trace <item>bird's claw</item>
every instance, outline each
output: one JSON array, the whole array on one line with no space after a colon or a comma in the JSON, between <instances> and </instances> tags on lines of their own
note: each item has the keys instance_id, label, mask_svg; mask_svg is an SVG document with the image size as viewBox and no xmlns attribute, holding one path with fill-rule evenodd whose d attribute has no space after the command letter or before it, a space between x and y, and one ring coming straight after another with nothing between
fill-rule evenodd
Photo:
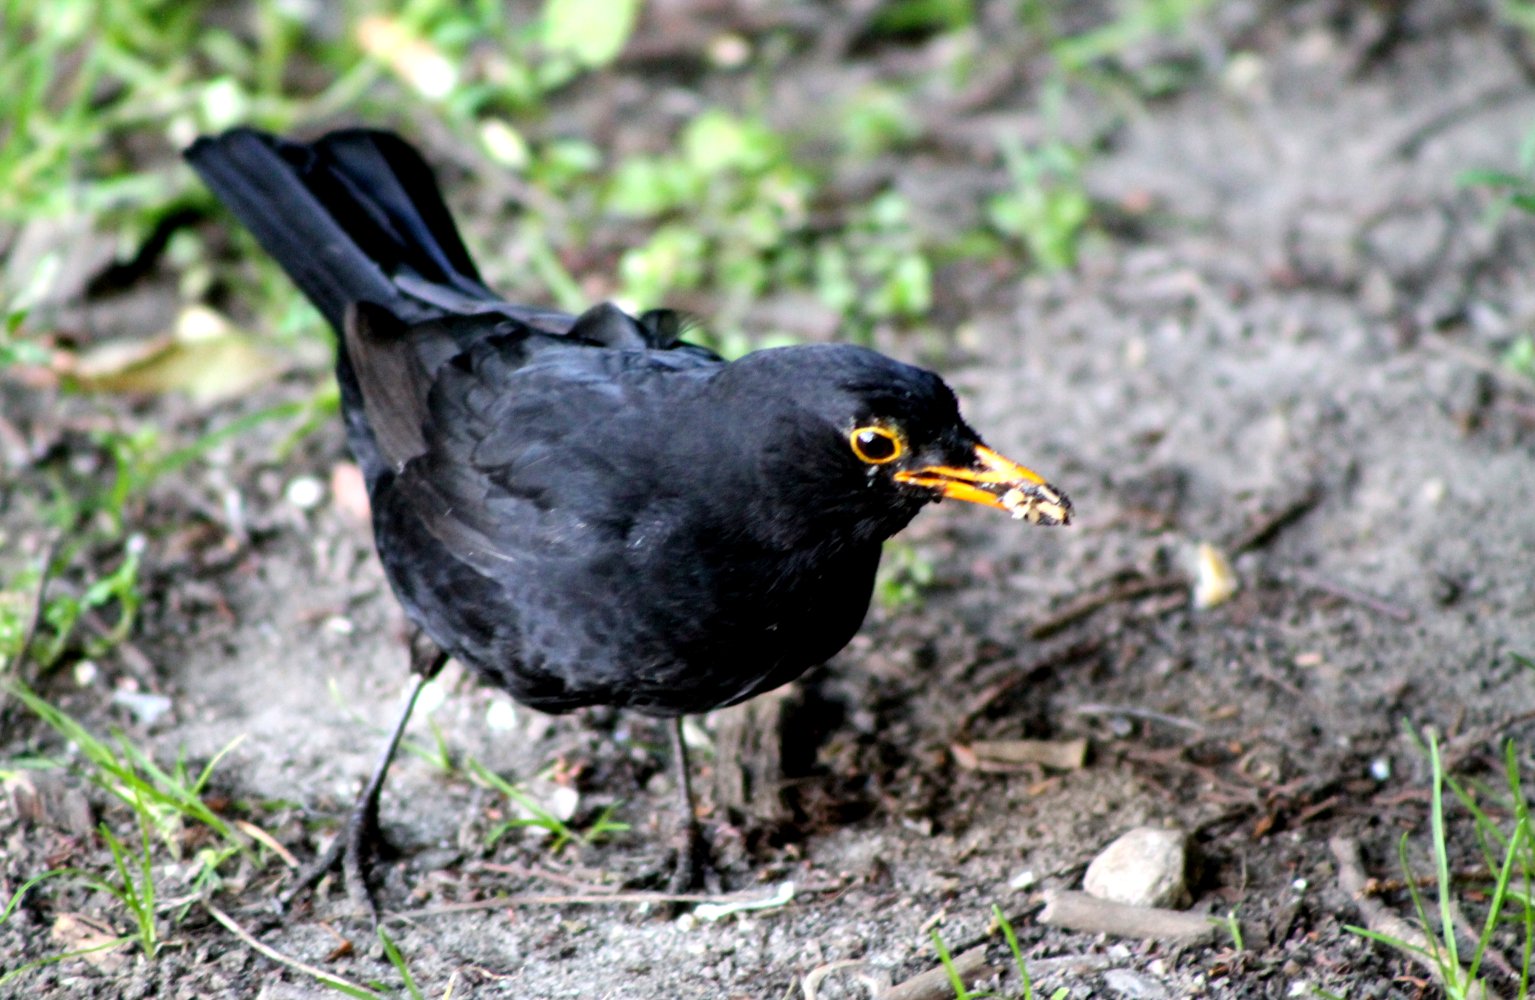
<instances>
[{"instance_id":1,"label":"bird's claw","mask_svg":"<svg viewBox=\"0 0 1535 1000\"><path fill-rule=\"evenodd\" d=\"M357 809L350 815L345 829L331 843L327 850L299 873L295 882L278 897L279 909L286 909L299 894L315 888L331 871L341 868L349 900L357 914L368 916L373 927L379 925L379 908L368 878L380 854L382 839L375 810Z\"/></svg>"}]
</instances>

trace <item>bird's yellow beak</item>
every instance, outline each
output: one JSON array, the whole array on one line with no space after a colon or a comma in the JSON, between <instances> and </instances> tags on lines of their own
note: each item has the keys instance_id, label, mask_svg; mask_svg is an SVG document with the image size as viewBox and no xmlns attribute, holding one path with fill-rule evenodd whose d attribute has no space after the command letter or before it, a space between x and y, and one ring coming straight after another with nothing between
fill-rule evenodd
<instances>
[{"instance_id":1,"label":"bird's yellow beak","mask_svg":"<svg viewBox=\"0 0 1535 1000\"><path fill-rule=\"evenodd\" d=\"M1009 511L1013 516L1040 525L1069 525L1072 506L1068 497L1031 470L1008 459L983 445L976 445L974 463L966 467L936 465L896 472L893 477L900 482L934 489L946 497Z\"/></svg>"}]
</instances>

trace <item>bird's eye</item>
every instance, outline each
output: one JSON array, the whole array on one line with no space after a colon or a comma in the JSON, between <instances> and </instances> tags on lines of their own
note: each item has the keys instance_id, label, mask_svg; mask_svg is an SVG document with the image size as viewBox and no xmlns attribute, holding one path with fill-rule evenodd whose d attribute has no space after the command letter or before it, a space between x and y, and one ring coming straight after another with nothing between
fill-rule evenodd
<instances>
[{"instance_id":1,"label":"bird's eye","mask_svg":"<svg viewBox=\"0 0 1535 1000\"><path fill-rule=\"evenodd\" d=\"M885 464L899 458L905 448L900 437L896 432L886 427L871 425L855 428L851 433L849 438L852 450L861 461L873 465Z\"/></svg>"}]
</instances>

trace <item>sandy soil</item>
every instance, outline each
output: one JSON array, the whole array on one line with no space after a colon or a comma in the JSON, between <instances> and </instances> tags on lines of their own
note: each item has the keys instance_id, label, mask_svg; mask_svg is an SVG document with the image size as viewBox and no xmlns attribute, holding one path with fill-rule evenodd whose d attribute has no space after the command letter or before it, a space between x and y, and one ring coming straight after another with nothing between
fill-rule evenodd
<instances>
[{"instance_id":1,"label":"sandy soil","mask_svg":"<svg viewBox=\"0 0 1535 1000\"><path fill-rule=\"evenodd\" d=\"M617 801L629 834L557 855L519 835L482 849L505 803L415 754L398 762L384 798L385 826L404 854L385 881L388 928L430 995L572 998L789 997L818 969L820 998L862 997L932 966L931 927L957 949L985 935L994 902L1014 918L1027 955L1073 996L1290 996L1299 983L1357 997L1406 995L1415 966L1342 930L1361 917L1337 884L1328 838L1357 838L1372 874L1395 875L1397 837L1425 846L1427 765L1403 724L1444 733L1463 772L1479 773L1535 702L1529 673L1512 654L1535 655L1534 387L1496 361L1515 335L1535 329L1535 227L1516 216L1488 226L1484 200L1456 186L1458 170L1510 164L1535 112L1535 91L1515 40L1453 4L1411 4L1400 37L1346 5L1228 5L1174 55L1195 67L1184 89L1131 110L1098 94L1070 98L1069 131L1102 140L1086 179L1110 220L1073 273L1048 279L954 264L941 273L938 314L955 318L953 340L937 346L885 335L881 348L941 368L992 445L1045 471L1074 496L1081 520L1071 531L1031 530L985 511L945 506L925 514L906 537L939 574L919 607L878 608L853 646L799 684L788 704L792 816L777 830L715 809L712 832L732 889L796 885L792 904L708 923L631 904L555 904L548 897L610 889L657 866L669 803L663 732L647 721L601 713L549 721L449 673L440 706L415 718L409 738L430 747L435 722L452 752L524 781L555 766L581 793L578 817ZM366 529L330 502L302 511L284 497L295 477L328 478L344 457L339 426L315 434L279 464L270 457L285 428L266 425L156 489L149 514L151 603L130 657L107 657L93 686L58 678L49 695L83 718L121 725L165 756L203 761L239 734L213 781L219 796L306 858L364 777L404 684L403 623L372 556ZM1193 909L1241 919L1247 950L1121 942L1038 925L1040 889L1077 886L1085 862L1123 830L1145 822L1189 830L1202 861ZM62 963L13 985L34 996L312 996L323 988L253 953L194 908L156 962ZM996 128L1040 134L1023 98L1003 89L889 167L927 226L954 225L1006 177L974 152ZM235 876L219 904L271 948L357 981L399 982L335 886L281 921L268 910L281 867ZM818 51L773 81L775 115L803 123L833 93L925 57L919 47L836 62ZM983 773L960 767L950 747L979 739L1087 737L1090 760L1080 771ZM39 891L0 931L5 962L47 954L57 911L113 914L101 896L60 886ZM28 825L0 804L1 872L11 887L53 858L95 850L62 830ZM603 98L573 93L574 118L621 147L644 140L628 112L651 92L631 70ZM1200 540L1232 552L1243 589L1222 607L1196 612L1178 581ZM308 395L316 376L298 372L252 399L208 415L162 399L166 419L185 426ZM173 711L147 728L102 697L122 682L169 695ZM1145 580L1163 583L1066 621L1077 601ZM480 219L470 236L489 256L500 220ZM221 498L240 495L245 528L231 534ZM4 737L12 752L43 736L21 725ZM11 387L21 406L53 406L43 394ZM504 892L524 902L453 909ZM728 763L699 753L702 783ZM721 98L743 83L705 79Z\"/></svg>"}]
</instances>

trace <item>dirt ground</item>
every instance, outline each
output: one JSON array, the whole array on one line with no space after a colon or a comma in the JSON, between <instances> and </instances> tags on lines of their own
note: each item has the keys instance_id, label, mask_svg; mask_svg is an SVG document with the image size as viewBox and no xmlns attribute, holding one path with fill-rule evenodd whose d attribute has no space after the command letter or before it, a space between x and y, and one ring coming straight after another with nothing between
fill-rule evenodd
<instances>
[{"instance_id":1,"label":"dirt ground","mask_svg":"<svg viewBox=\"0 0 1535 1000\"><path fill-rule=\"evenodd\" d=\"M452 751L520 781L556 765L580 793L578 819L614 802L631 832L557 855L519 835L481 849L505 802L409 753L397 763L383 801L384 825L403 854L385 879L386 924L426 995L576 998L785 997L864 998L933 966L932 927L957 951L985 937L994 903L1011 916L1042 987L1084 997L1410 996L1420 969L1343 929L1362 918L1338 882L1328 838L1356 838L1372 875L1397 876L1396 840L1426 848L1428 765L1404 727L1437 729L1462 773L1481 774L1535 706L1535 685L1514 654L1535 655L1535 387L1497 362L1514 338L1535 328L1535 225L1515 215L1489 226L1485 199L1456 186L1461 169L1511 165L1535 115L1529 44L1465 4L1355 5L1223 4L1174 55L1218 70L1128 112L1101 94L1068 96L1067 132L1105 140L1088 162L1087 185L1109 220L1073 272L1045 279L958 263L939 272L936 312L955 333L942 344L885 336L881 349L940 368L991 445L1045 472L1074 497L1080 521L1071 530L1034 530L982 509L934 508L904 536L938 573L918 606L875 608L858 640L784 700L790 815L776 830L716 807L710 829L731 890L795 886L791 903L710 922L631 903L560 903L552 897L608 891L660 864L670 799L662 730L647 720L599 712L551 721L449 672L441 705L416 717L408 738L430 747L434 722ZM93 685L57 677L48 696L87 721L119 724L162 756L202 761L243 735L215 772L214 790L307 859L366 774L404 686L403 623L358 522L333 503L294 507L287 486L345 462L339 425L314 434L280 464L271 458L283 428L267 425L155 487L146 573L152 597L129 654L106 657ZM1085 863L1120 832L1146 822L1189 831L1200 859L1193 910L1240 919L1245 943L1181 948L1067 932L1037 923L1042 889L1078 886ZM158 960L48 966L11 985L20 996L299 997L328 993L311 977L276 966L193 909ZM926 227L963 222L1006 178L975 154L999 128L1038 137L1044 124L1003 86L956 107L938 138L889 165ZM359 982L400 982L335 885L280 920L270 910L281 868L229 883L220 905L270 948ZM835 59L811 48L801 69L770 81L777 116L804 121L826 97L925 55L921 45ZM569 96L575 118L621 147L648 124L636 111L667 88L633 68ZM1087 737L1087 765L1065 772L967 770L951 748L984 739ZM112 914L104 899L60 886L40 889L0 931L5 962L48 955L55 910ZM29 825L0 803L6 884L43 869L69 835ZM1199 541L1230 551L1243 587L1219 608L1191 610L1184 578ZM301 371L214 415L161 399L167 422L203 420L308 397L316 376ZM102 696L123 684L168 695L172 710L148 727ZM469 229L493 280L496 226L484 217ZM8 387L6 407L60 406L47 391ZM694 762L708 801L724 760L701 748ZM28 723L5 733L6 756L48 741ZM704 718L693 735L707 745L727 722ZM705 80L722 100L741 82Z\"/></svg>"}]
</instances>

